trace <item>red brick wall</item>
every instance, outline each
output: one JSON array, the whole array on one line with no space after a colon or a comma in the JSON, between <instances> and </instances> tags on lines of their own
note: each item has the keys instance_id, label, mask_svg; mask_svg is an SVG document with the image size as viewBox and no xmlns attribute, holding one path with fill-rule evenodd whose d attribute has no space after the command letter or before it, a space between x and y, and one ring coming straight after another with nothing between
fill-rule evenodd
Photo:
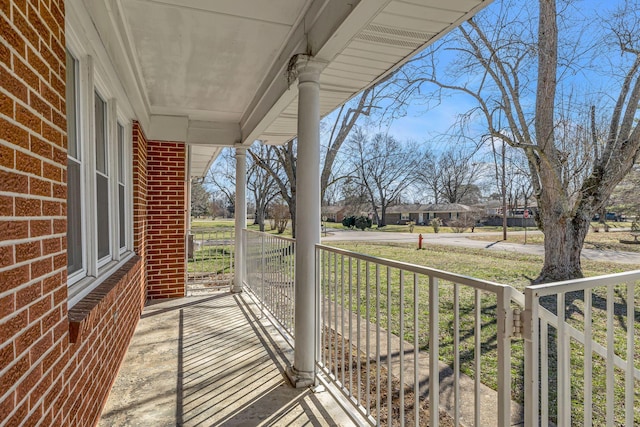
<instances>
[{"instance_id":1,"label":"red brick wall","mask_svg":"<svg viewBox=\"0 0 640 427\"><path fill-rule=\"evenodd\" d=\"M134 247L134 251L142 258L144 271L146 272L147 266L146 258L147 256L147 159L147 141L143 131L138 122L133 122L133 206L134 222L133 227ZM146 274L145 276L145 290L146 288Z\"/></svg>"},{"instance_id":2,"label":"red brick wall","mask_svg":"<svg viewBox=\"0 0 640 427\"><path fill-rule=\"evenodd\" d=\"M184 143L148 141L147 186L148 195L147 204L147 246L148 298L153 299L185 296L185 246L186 222L185 218L186 206L185 202L186 192L185 172L186 162L186 149Z\"/></svg>"},{"instance_id":3,"label":"red brick wall","mask_svg":"<svg viewBox=\"0 0 640 427\"><path fill-rule=\"evenodd\" d=\"M71 343L59 362L60 366L67 365L58 379L61 389L60 397L50 406L45 398L45 409L51 412L50 416L45 413L45 419L54 419L55 423L67 426L91 426L97 423L138 321L145 301L144 273L142 260L136 256L110 277L70 310L69 315ZM61 406L61 411L57 412L57 406Z\"/></svg>"},{"instance_id":4,"label":"red brick wall","mask_svg":"<svg viewBox=\"0 0 640 427\"><path fill-rule=\"evenodd\" d=\"M0 1L0 155L0 252L0 424L20 426L27 417L41 418L50 399L56 400L53 382L62 386L61 370L53 371L67 347L66 224L66 153L64 21L64 6L60 0L43 2Z\"/></svg>"},{"instance_id":5,"label":"red brick wall","mask_svg":"<svg viewBox=\"0 0 640 427\"><path fill-rule=\"evenodd\" d=\"M0 5L0 167L0 426L44 425L90 426L96 423L145 301L145 272L142 259L135 257L68 312L67 306L66 248L66 157L64 5L62 0L2 1ZM134 222L138 230L144 230L146 212L141 208L136 211ZM144 253L144 232L136 235L137 249ZM143 166L137 189L144 200ZM139 141L145 140L138 131Z\"/></svg>"}]
</instances>

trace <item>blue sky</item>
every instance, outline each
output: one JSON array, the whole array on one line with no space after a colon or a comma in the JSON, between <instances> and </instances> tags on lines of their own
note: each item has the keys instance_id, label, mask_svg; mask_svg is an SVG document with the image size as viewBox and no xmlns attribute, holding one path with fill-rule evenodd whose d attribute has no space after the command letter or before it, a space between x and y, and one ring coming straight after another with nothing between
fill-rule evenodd
<instances>
[{"instance_id":1,"label":"blue sky","mask_svg":"<svg viewBox=\"0 0 640 427\"><path fill-rule=\"evenodd\" d=\"M368 126L371 131L387 132L402 140L410 140L422 143L441 139L442 135L450 132L459 114L465 113L476 106L474 100L467 96L448 92L448 96L443 97L440 104L429 109L418 101L414 101L408 108L405 116L396 119L389 123L383 122L376 126ZM586 69L578 67L568 80L571 85L579 96L590 93L594 99L602 102L607 95L616 96L618 87L611 88L611 80L607 73L610 69L608 64L602 68ZM623 4L628 0L577 0L571 4L571 18L576 24L597 25L594 14L604 14L619 4ZM593 37L597 36L598 28L591 27L586 29L582 37L582 41L588 41ZM604 57L604 61L620 61L619 54L616 50L616 55ZM500 6L501 1L497 0L486 8L495 8ZM448 62L448 58L441 56L442 63ZM559 8L566 2L562 0L558 0Z\"/></svg>"}]
</instances>

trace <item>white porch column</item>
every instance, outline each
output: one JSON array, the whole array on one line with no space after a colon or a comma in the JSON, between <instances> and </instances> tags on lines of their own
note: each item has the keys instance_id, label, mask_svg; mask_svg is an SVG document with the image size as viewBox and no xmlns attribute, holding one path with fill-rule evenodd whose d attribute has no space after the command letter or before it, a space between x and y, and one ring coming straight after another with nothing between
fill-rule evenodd
<instances>
[{"instance_id":1,"label":"white porch column","mask_svg":"<svg viewBox=\"0 0 640 427\"><path fill-rule=\"evenodd\" d=\"M246 147L239 146L235 148L236 166L236 182L235 205L235 245L234 268L234 282L231 291L235 293L242 292L242 287L244 276L245 266L242 230L246 228Z\"/></svg>"},{"instance_id":2,"label":"white porch column","mask_svg":"<svg viewBox=\"0 0 640 427\"><path fill-rule=\"evenodd\" d=\"M319 81L320 73L326 64L305 55L298 55L296 69L298 80L298 128L296 192L295 308L295 331L294 362L287 372L290 379L296 387L305 387L315 384L315 354L319 331L319 327L316 323L315 245L320 242L321 223L320 196L320 130Z\"/></svg>"}]
</instances>

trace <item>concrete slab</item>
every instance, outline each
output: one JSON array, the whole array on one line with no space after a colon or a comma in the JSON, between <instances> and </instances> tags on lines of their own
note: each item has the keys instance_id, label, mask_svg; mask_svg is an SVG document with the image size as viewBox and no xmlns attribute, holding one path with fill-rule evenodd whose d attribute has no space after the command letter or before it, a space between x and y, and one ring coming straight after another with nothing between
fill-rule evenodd
<instances>
[{"instance_id":1,"label":"concrete slab","mask_svg":"<svg viewBox=\"0 0 640 427\"><path fill-rule=\"evenodd\" d=\"M347 426L360 424L343 411L328 391L313 392L309 389L294 389L285 379L284 372L291 350L266 319L261 319L249 298L244 295L219 292L212 295L163 301L146 307L103 412L99 426L256 426Z\"/></svg>"}]
</instances>

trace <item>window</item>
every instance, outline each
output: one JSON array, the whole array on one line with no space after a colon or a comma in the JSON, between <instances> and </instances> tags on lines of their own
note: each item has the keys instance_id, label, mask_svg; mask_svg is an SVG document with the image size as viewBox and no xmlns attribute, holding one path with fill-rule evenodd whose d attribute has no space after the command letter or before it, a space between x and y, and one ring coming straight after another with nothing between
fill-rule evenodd
<instances>
[{"instance_id":1,"label":"window","mask_svg":"<svg viewBox=\"0 0 640 427\"><path fill-rule=\"evenodd\" d=\"M67 205L67 237L69 308L79 301L107 278L133 255L131 239L132 210L130 201L132 184L130 140L131 131L124 112L120 110L118 100L113 97L114 93L107 84L108 80L94 72L92 57L74 54L82 48L71 44L67 51L66 92L68 144L67 173L68 186Z\"/></svg>"},{"instance_id":2,"label":"window","mask_svg":"<svg viewBox=\"0 0 640 427\"><path fill-rule=\"evenodd\" d=\"M119 122L117 126L118 132L118 152L117 156L118 176L118 212L119 234L118 238L120 251L126 249L126 210L127 206L126 199L125 168L125 131L124 127Z\"/></svg>"},{"instance_id":3,"label":"window","mask_svg":"<svg viewBox=\"0 0 640 427\"><path fill-rule=\"evenodd\" d=\"M82 213L82 167L81 156L78 138L78 116L77 112L78 100L78 62L67 50L66 57L66 100L68 145L67 168L67 189L68 193L67 202L67 237L68 259L68 275L70 276L83 270L84 264L82 245L83 234L82 227L83 222Z\"/></svg>"},{"instance_id":4,"label":"window","mask_svg":"<svg viewBox=\"0 0 640 427\"><path fill-rule=\"evenodd\" d=\"M95 188L97 208L96 213L98 260L103 261L110 255L110 234L109 211L109 172L108 168L107 131L106 103L102 99L96 91L94 99L95 105L95 142L96 164L96 188Z\"/></svg>"}]
</instances>

